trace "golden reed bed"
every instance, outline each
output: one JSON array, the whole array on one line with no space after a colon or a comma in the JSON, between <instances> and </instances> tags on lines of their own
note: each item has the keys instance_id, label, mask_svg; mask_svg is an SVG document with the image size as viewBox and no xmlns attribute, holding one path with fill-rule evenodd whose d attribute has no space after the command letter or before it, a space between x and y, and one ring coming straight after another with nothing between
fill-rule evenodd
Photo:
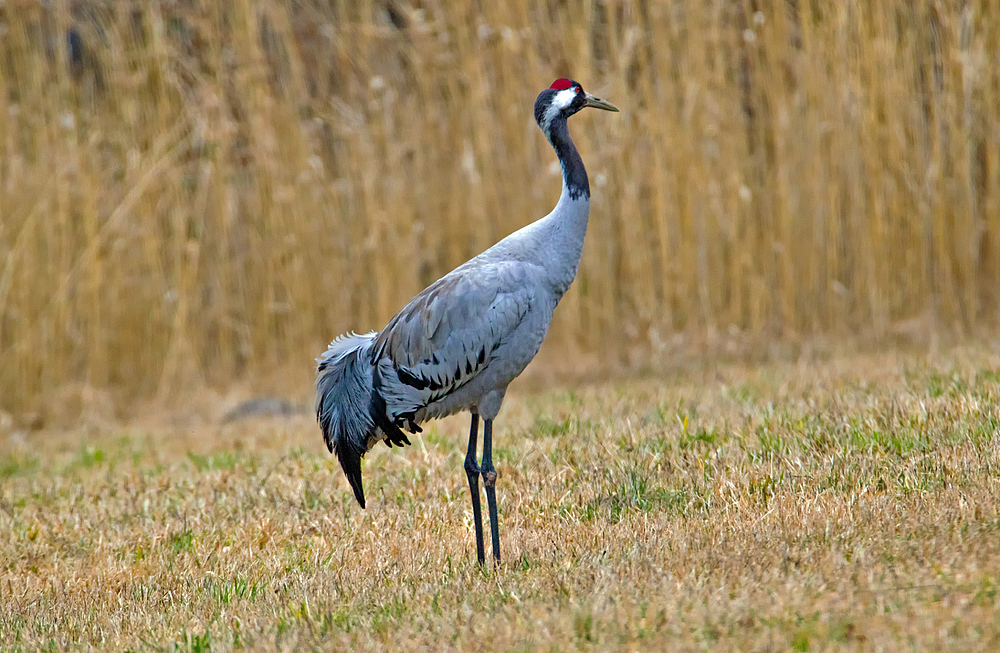
<instances>
[{"instance_id":1,"label":"golden reed bed","mask_svg":"<svg viewBox=\"0 0 1000 653\"><path fill-rule=\"evenodd\" d=\"M564 366L652 365L683 338L792 341L822 335L964 332L995 320L1000 259L1000 65L1000 11L994 2L541 2L463 3L388 1L173 3L13 1L0 4L0 407L16 414L48 411L67 385L110 390L117 411L135 400L278 374L306 392L313 358L331 336L350 328L377 328L426 283L550 208L558 195L558 170L531 117L532 98L556 76L569 75L623 107L614 124L581 119L574 134L591 171L594 193L592 226L580 278L560 309L547 350Z\"/></svg>"}]
</instances>

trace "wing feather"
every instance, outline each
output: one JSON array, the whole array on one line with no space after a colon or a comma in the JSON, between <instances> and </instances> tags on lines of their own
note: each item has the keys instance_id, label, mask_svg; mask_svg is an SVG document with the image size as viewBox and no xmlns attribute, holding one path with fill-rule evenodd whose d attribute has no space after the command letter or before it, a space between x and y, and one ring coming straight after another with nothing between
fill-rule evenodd
<instances>
[{"instance_id":1,"label":"wing feather","mask_svg":"<svg viewBox=\"0 0 1000 653\"><path fill-rule=\"evenodd\" d=\"M405 425L417 410L444 397L470 381L490 364L494 352L514 331L529 311L534 296L527 266L520 263L490 263L470 270L459 269L437 281L418 295L398 313L380 333L373 348L373 362L379 371L390 417Z\"/></svg>"}]
</instances>

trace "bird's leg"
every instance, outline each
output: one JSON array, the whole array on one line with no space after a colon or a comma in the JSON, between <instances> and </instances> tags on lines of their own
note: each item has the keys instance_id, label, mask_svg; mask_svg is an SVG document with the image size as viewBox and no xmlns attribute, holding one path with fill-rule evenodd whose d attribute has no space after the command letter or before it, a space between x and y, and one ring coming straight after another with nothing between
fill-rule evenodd
<instances>
[{"instance_id":1,"label":"bird's leg","mask_svg":"<svg viewBox=\"0 0 1000 653\"><path fill-rule=\"evenodd\" d=\"M495 487L497 476L492 460L492 420L486 418L484 426L483 447L483 454L481 472L483 477L488 506L491 530L492 552L496 564L500 564L500 550L497 505Z\"/></svg>"},{"instance_id":2,"label":"bird's leg","mask_svg":"<svg viewBox=\"0 0 1000 653\"><path fill-rule=\"evenodd\" d=\"M481 506L478 480L480 469L476 462L476 458L479 418L478 414L473 413L467 454L464 465L466 470L471 493L476 541L478 563L482 566L485 562L485 557Z\"/></svg>"}]
</instances>

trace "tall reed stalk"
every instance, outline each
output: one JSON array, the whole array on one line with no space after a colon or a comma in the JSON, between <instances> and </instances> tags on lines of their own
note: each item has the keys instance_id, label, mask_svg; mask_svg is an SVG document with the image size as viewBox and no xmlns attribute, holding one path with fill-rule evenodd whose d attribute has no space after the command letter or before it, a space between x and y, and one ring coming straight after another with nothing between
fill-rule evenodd
<instances>
[{"instance_id":1,"label":"tall reed stalk","mask_svg":"<svg viewBox=\"0 0 1000 653\"><path fill-rule=\"evenodd\" d=\"M412 2L404 0L336 0L300 2L133 2L15 0L0 5L0 409L35 411L67 384L112 389L123 403L290 368L305 370L328 338L347 329L379 328L409 297L447 270L550 209L559 193L558 168L531 115L532 99L557 76L571 76L624 109L614 118L577 117L572 130L591 172L594 199L590 233L579 279L557 315L548 346L558 351L636 364L662 351L676 334L698 337L737 333L764 340L862 332L881 338L908 323L959 332L995 320L1000 285L1000 7L991 1L817 2L808 0Z\"/></svg>"}]
</instances>

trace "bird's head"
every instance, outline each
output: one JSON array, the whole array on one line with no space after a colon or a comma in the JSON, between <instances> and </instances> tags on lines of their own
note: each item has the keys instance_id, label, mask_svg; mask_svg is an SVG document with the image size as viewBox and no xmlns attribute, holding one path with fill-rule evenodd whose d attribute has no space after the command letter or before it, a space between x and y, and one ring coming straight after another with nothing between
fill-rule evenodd
<instances>
[{"instance_id":1,"label":"bird's head","mask_svg":"<svg viewBox=\"0 0 1000 653\"><path fill-rule=\"evenodd\" d=\"M541 92L536 100L534 111L536 121L541 129L547 134L553 121L557 116L565 119L586 107L591 107L609 111L619 111L615 106L586 92L578 82L570 79L559 78L549 88Z\"/></svg>"}]
</instances>

